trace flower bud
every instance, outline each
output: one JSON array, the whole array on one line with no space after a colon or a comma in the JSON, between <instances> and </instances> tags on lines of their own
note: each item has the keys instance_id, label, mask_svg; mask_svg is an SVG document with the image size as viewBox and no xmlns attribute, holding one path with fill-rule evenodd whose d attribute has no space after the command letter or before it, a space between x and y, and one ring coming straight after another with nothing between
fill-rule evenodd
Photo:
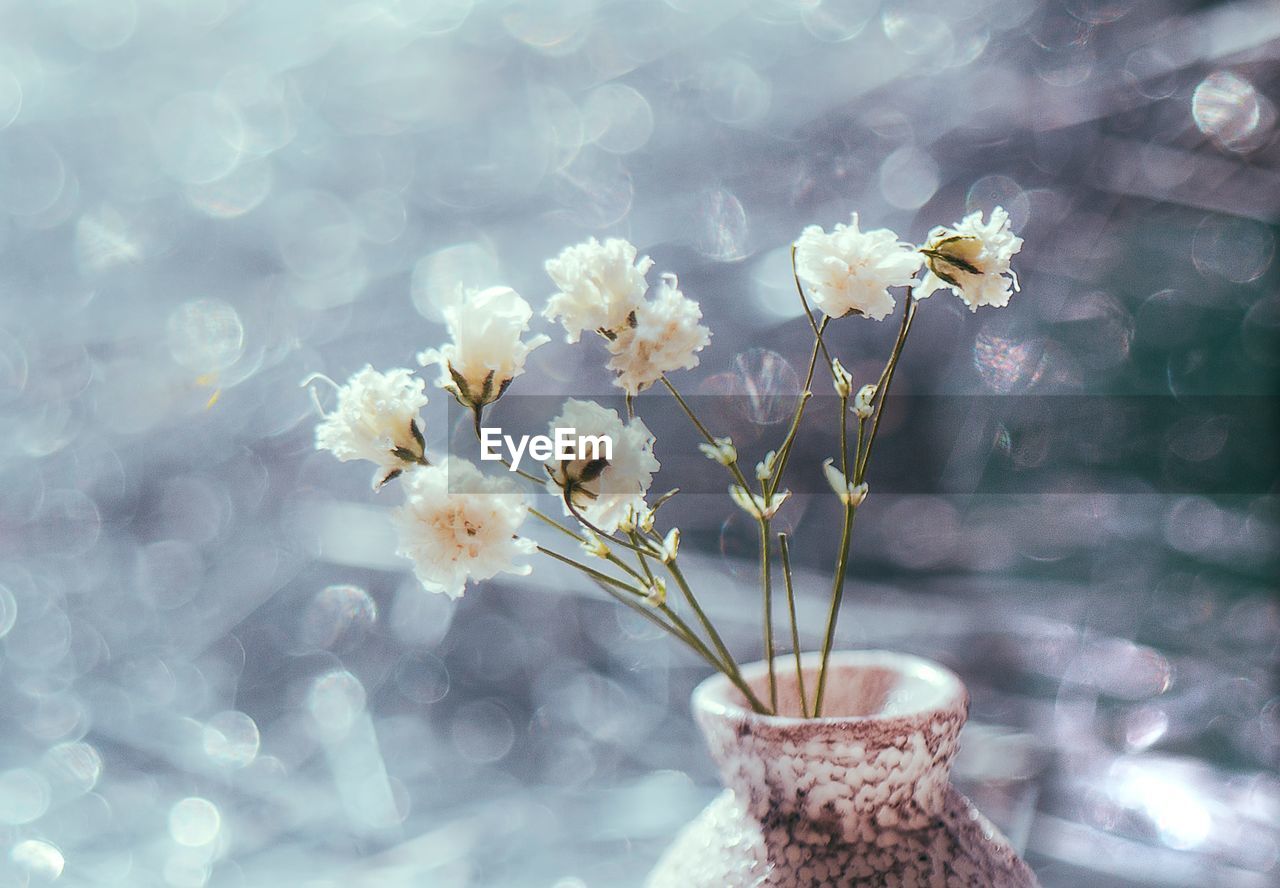
<instances>
[{"instance_id":1,"label":"flower bud","mask_svg":"<svg viewBox=\"0 0 1280 888\"><path fill-rule=\"evenodd\" d=\"M703 454L709 458L726 466L733 464L737 459L737 451L729 437L714 438L714 443L701 443L697 446Z\"/></svg>"},{"instance_id":2,"label":"flower bud","mask_svg":"<svg viewBox=\"0 0 1280 888\"><path fill-rule=\"evenodd\" d=\"M597 558L606 559L610 555L610 551L608 547L600 538L590 531L586 531L584 540L580 544L583 549L587 554Z\"/></svg>"},{"instance_id":3,"label":"flower bud","mask_svg":"<svg viewBox=\"0 0 1280 888\"><path fill-rule=\"evenodd\" d=\"M651 606L656 607L660 607L665 604L666 594L666 585L664 580L660 578L655 578L653 582L649 587L644 601Z\"/></svg>"},{"instance_id":4,"label":"flower bud","mask_svg":"<svg viewBox=\"0 0 1280 888\"><path fill-rule=\"evenodd\" d=\"M851 392L852 382L852 378L848 371L844 368L838 358L832 360L833 385L838 396L842 398L847 398Z\"/></svg>"},{"instance_id":5,"label":"flower bud","mask_svg":"<svg viewBox=\"0 0 1280 888\"><path fill-rule=\"evenodd\" d=\"M823 470L830 486L844 504L856 509L865 499L869 490L868 485L864 482L855 485L847 479L843 472L834 465L834 460L829 458L823 462Z\"/></svg>"},{"instance_id":6,"label":"flower bud","mask_svg":"<svg viewBox=\"0 0 1280 888\"><path fill-rule=\"evenodd\" d=\"M852 410L859 419L867 419L873 414L873 407L872 402L877 392L878 387L874 384L867 384L862 387L855 396L853 401Z\"/></svg>"},{"instance_id":7,"label":"flower bud","mask_svg":"<svg viewBox=\"0 0 1280 888\"><path fill-rule=\"evenodd\" d=\"M757 480L765 481L772 477L777 455L776 451L771 450L767 453L762 461L757 464L755 472Z\"/></svg>"},{"instance_id":8,"label":"flower bud","mask_svg":"<svg viewBox=\"0 0 1280 888\"><path fill-rule=\"evenodd\" d=\"M678 528L672 528L665 537L662 548L662 556L664 563L670 564L676 560L680 541L680 532Z\"/></svg>"}]
</instances>

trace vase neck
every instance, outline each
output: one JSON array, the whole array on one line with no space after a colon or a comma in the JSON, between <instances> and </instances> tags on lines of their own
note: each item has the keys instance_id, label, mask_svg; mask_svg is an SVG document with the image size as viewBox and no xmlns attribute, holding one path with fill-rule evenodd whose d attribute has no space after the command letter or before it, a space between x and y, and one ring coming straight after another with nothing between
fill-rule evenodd
<instances>
[{"instance_id":1,"label":"vase neck","mask_svg":"<svg viewBox=\"0 0 1280 888\"><path fill-rule=\"evenodd\" d=\"M905 655L869 651L833 654L829 663L823 717L815 719L759 715L749 710L738 691L720 675L707 681L694 693L694 712L727 787L731 788L748 814L766 826L783 823L805 827L793 833L822 843L837 835L847 841L869 841L885 830L917 830L929 827L942 812L958 736L967 716L968 694L955 674L929 661ZM781 713L800 713L800 704L794 667L775 660ZM743 672L757 695L768 700L767 666L755 663ZM805 688L815 688L818 657L805 655Z\"/></svg>"}]
</instances>

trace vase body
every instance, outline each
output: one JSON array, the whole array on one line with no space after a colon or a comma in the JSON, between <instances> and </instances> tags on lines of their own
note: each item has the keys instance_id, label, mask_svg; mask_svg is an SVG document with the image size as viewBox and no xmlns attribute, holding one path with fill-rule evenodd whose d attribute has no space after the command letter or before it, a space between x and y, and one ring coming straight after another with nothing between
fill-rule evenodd
<instances>
[{"instance_id":1,"label":"vase body","mask_svg":"<svg viewBox=\"0 0 1280 888\"><path fill-rule=\"evenodd\" d=\"M729 681L718 674L695 689L692 709L727 789L680 834L650 875L648 888L711 888L853 886L964 886L1006 888L1037 885L1034 875L999 832L949 782L950 766L968 710L968 692L955 674L927 660L900 654L868 651L831 654L821 719L801 719L794 659L776 659L779 716L756 715ZM759 662L743 669L743 675L761 699L768 700L767 665ZM817 681L818 657L804 656L805 687L810 704Z\"/></svg>"}]
</instances>

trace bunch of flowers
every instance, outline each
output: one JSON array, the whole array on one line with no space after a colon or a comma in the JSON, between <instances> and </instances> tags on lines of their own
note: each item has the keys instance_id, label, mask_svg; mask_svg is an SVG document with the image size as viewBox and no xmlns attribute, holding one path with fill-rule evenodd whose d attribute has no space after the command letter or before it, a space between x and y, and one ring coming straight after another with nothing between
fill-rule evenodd
<instances>
[{"instance_id":1,"label":"bunch of flowers","mask_svg":"<svg viewBox=\"0 0 1280 888\"><path fill-rule=\"evenodd\" d=\"M822 711L829 658L845 583L854 517L868 499L868 465L890 389L921 299L948 288L971 309L1006 306L1019 285L1010 260L1022 248L1005 211L997 206L986 221L976 212L950 227L933 228L923 245L908 244L888 229L861 231L858 216L832 230L807 227L792 248L793 277L814 341L804 385L783 438L752 471L741 464L733 441L708 429L668 376L697 366L710 337L697 302L683 294L673 273L648 280L654 263L624 239L590 240L564 250L544 267L557 288L541 315L560 324L570 345L589 332L603 339L614 384L626 393L627 417L590 400L568 399L550 426L612 441L611 453L548 461L541 475L515 470L493 478L457 456L434 462L426 452L419 413L427 401L423 381L404 368L381 372L367 366L337 388L336 405L316 427L315 444L342 460L362 459L375 463L374 489L400 477L405 502L393 512L400 548L425 588L457 599L471 583L506 573L527 575L534 552L574 567L621 603L655 623L728 677L759 712L777 711L772 577L774 557L781 561L803 715L817 717ZM700 451L725 470L730 499L758 524L764 646L770 672L767 700L754 693L687 580L679 562L680 530L657 513L677 492L650 498L652 478L659 469L653 436L635 410L634 396L655 384L666 388L701 437ZM801 670L788 534L773 532L774 520L790 495L783 482L821 360L840 402L839 452L820 467L843 509L843 523L816 687L808 695ZM478 435L484 410L507 392L533 350L549 342L548 335L530 335L533 308L510 287L462 291L444 314L450 341L418 355L420 365L440 368L435 383L473 414ZM895 340L879 377L859 384L828 349L825 333L832 321L850 317L883 320L898 310L897 289L904 302ZM530 519L554 526L577 545L567 552L520 535ZM537 509L529 494L541 490L556 496L563 509L560 519Z\"/></svg>"}]
</instances>

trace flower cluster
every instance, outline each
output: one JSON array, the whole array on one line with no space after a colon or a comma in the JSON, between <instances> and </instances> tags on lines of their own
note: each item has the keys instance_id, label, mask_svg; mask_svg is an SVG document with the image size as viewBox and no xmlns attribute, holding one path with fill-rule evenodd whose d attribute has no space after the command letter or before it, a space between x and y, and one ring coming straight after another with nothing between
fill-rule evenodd
<instances>
[{"instance_id":1,"label":"flower cluster","mask_svg":"<svg viewBox=\"0 0 1280 888\"><path fill-rule=\"evenodd\" d=\"M711 338L698 303L682 293L676 275L663 273L651 287L648 276L655 263L623 239L589 240L564 249L544 267L557 288L540 314L563 328L568 344L591 332L603 340L614 385L626 392L626 415L595 402L569 398L551 421L549 441L567 433L579 448L537 451L544 474L521 472L518 453L500 477L487 476L474 464L451 455L436 463L428 458L418 415L427 402L423 381L404 368L381 373L366 365L338 389L336 405L316 427L315 444L343 460L364 459L376 464L375 488L400 475L405 501L391 513L400 554L411 561L422 587L457 599L470 583L530 572L527 557L537 550L585 573L603 590L646 615L727 675L757 711L776 707L771 606L772 551L777 547L789 597L792 587L787 537L771 523L791 498L782 483L812 390L801 392L785 436L747 472L732 438L713 434L676 389L668 374L696 367ZM820 354L840 404L839 453L820 467L843 512L844 526L825 638L832 639L845 577L854 514L868 499L867 465L899 361L921 299L949 288L971 309L1006 306L1020 283L1010 264L1023 245L1004 210L996 207L985 222L979 211L948 227L935 227L918 247L885 228L862 231L858 215L828 231L809 225L793 245L793 274L815 338L807 380L814 381ZM723 641L698 604L679 565L680 529L656 527L658 509L678 492L647 500L659 464L653 435L639 415L637 395L661 381L701 435L700 451L728 475L730 500L758 524L770 693L768 705L745 683ZM473 413L475 432L485 441L482 416L525 371L530 354L550 341L546 334L530 334L534 308L508 286L459 290L458 298L443 312L449 340L418 355L420 365L439 367L436 385ZM907 289L898 335L882 371L872 380L854 380L825 331L833 320L850 316L884 320L900 306L893 288ZM531 516L573 538L569 553L537 544L523 530ZM534 495L555 496L565 522L533 507ZM692 622L675 612L685 605L667 596L669 582L694 613ZM811 711L821 713L827 648ZM798 638L793 601L789 601L793 638ZM810 712L800 685L800 712Z\"/></svg>"},{"instance_id":2,"label":"flower cluster","mask_svg":"<svg viewBox=\"0 0 1280 888\"><path fill-rule=\"evenodd\" d=\"M656 292L650 296L647 275L654 262L646 256L636 261L636 248L625 240L609 239L602 244L593 239L568 248L546 264L547 273L562 290L551 298L543 315L562 324L568 342L576 343L584 331L593 330L605 339L611 356L607 367L615 373L615 384L633 397L673 370L694 368L699 364L697 353L709 344L710 330L701 324L701 307L679 290L676 275L662 274Z\"/></svg>"}]
</instances>

